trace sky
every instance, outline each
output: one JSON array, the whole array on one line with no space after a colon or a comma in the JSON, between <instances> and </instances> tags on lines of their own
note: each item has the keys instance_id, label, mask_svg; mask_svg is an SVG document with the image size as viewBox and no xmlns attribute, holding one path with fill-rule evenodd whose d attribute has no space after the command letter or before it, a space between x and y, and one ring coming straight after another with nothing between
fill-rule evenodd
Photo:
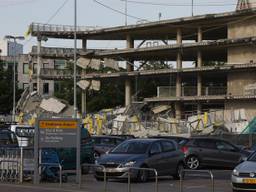
<instances>
[{"instance_id":1,"label":"sky","mask_svg":"<svg viewBox=\"0 0 256 192\"><path fill-rule=\"evenodd\" d=\"M34 22L41 23L72 25L74 24L74 0L0 0L0 38L2 38L6 35L24 35L30 23ZM123 14L125 9L125 4L124 0L77 0L77 22L79 26L88 26L111 27L123 25L125 24L125 15ZM192 12L191 5L192 0L127 0L127 13L132 17L128 17L128 24L136 24L139 20L134 18L145 19L149 21L155 21L159 20L159 13L161 13L161 20L183 17L191 16ZM196 15L234 11L236 6L237 0L194 0L194 15ZM113 43L108 41L104 42L98 42L92 41L88 43L88 48L106 48L122 46L120 43ZM53 46L71 47L73 46L73 42L69 40L59 40L51 39L42 45L55 47ZM30 51L32 45L36 45L35 38L28 38L24 41L23 41L25 53ZM81 42L79 42L77 46L81 46Z\"/></svg>"}]
</instances>

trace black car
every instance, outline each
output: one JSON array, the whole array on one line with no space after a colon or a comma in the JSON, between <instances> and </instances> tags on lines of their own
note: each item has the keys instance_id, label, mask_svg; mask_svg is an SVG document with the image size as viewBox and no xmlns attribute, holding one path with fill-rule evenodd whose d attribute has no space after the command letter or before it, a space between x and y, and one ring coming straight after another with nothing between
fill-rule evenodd
<instances>
[{"instance_id":1,"label":"black car","mask_svg":"<svg viewBox=\"0 0 256 192\"><path fill-rule=\"evenodd\" d=\"M102 135L100 136L92 136L92 140L94 144L94 153L96 158L103 154L104 154L108 151L109 151L125 140L125 138L123 138L115 136L110 136Z\"/></svg>"},{"instance_id":2,"label":"black car","mask_svg":"<svg viewBox=\"0 0 256 192\"><path fill-rule=\"evenodd\" d=\"M179 178L180 172L184 166L183 160L185 155L179 149L177 144L175 141L163 139L132 139L125 141L112 150L107 154L100 157L96 162L96 164L101 165L105 167L106 171L107 178L127 178L127 173L130 168L131 178L136 179L143 182L147 181L152 172L144 171L132 170L132 168L151 168L156 169L159 175L170 175L177 179ZM104 171L100 168L96 170L95 175L96 179L103 180L104 176Z\"/></svg>"},{"instance_id":3,"label":"black car","mask_svg":"<svg viewBox=\"0 0 256 192\"><path fill-rule=\"evenodd\" d=\"M228 141L220 139L214 138L207 138L201 137L199 138L191 138L190 141L185 144L181 149L185 155L185 161L187 168L192 169L197 169L204 166L211 166L218 167L233 168L240 163L242 158L247 156L251 153L247 151L240 148L233 144Z\"/></svg>"}]
</instances>

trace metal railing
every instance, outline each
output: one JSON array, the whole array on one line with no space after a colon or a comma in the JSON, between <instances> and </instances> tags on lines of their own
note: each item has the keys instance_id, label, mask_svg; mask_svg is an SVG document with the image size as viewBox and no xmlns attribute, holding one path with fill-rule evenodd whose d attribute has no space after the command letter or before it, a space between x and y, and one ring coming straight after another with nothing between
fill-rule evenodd
<instances>
[{"instance_id":1,"label":"metal railing","mask_svg":"<svg viewBox=\"0 0 256 192\"><path fill-rule=\"evenodd\" d=\"M103 170L104 178L104 192L107 192L107 178L106 169L103 165L89 164L85 163L81 165L81 168L84 166L97 168L101 168ZM81 178L80 176L79 187L80 189L81 187ZM80 172L81 174L81 171Z\"/></svg>"},{"instance_id":2,"label":"metal railing","mask_svg":"<svg viewBox=\"0 0 256 192\"><path fill-rule=\"evenodd\" d=\"M0 163L0 171L1 169L0 180L3 181L18 181L19 177L19 173L20 174L22 174L22 172L20 173L19 170L19 161L15 160L1 160Z\"/></svg>"},{"instance_id":3,"label":"metal railing","mask_svg":"<svg viewBox=\"0 0 256 192\"><path fill-rule=\"evenodd\" d=\"M141 168L131 167L129 168L127 174L128 172L128 192L131 192L131 170L137 170L141 171L139 170L143 171L154 172L155 176L155 192L158 192L158 171L157 173L156 169L148 168Z\"/></svg>"},{"instance_id":4,"label":"metal railing","mask_svg":"<svg viewBox=\"0 0 256 192\"><path fill-rule=\"evenodd\" d=\"M71 32L71 34L74 30L74 26L68 25L60 25L48 24L36 23L32 23L30 26L32 32ZM77 26L77 31L80 32L90 31L97 30L101 29L101 27L97 26Z\"/></svg>"},{"instance_id":5,"label":"metal railing","mask_svg":"<svg viewBox=\"0 0 256 192\"><path fill-rule=\"evenodd\" d=\"M185 173L206 173L210 175L211 183L211 192L214 192L215 188L214 190L214 177L211 170L195 170L185 169L181 171L180 175L180 179L179 192L183 192L183 180L184 180L183 178L185 177Z\"/></svg>"},{"instance_id":6,"label":"metal railing","mask_svg":"<svg viewBox=\"0 0 256 192\"><path fill-rule=\"evenodd\" d=\"M53 163L40 163L39 166L39 168L43 166L48 166L55 167L59 168L59 187L62 187L62 165L61 164Z\"/></svg>"},{"instance_id":7,"label":"metal railing","mask_svg":"<svg viewBox=\"0 0 256 192\"><path fill-rule=\"evenodd\" d=\"M214 95L226 95L227 91L227 87L217 86L204 86L206 87L202 87L202 94L203 96ZM176 87L174 86L158 86L157 89L157 97L176 97ZM185 86L181 87L181 96L197 96L197 87L195 86Z\"/></svg>"}]
</instances>

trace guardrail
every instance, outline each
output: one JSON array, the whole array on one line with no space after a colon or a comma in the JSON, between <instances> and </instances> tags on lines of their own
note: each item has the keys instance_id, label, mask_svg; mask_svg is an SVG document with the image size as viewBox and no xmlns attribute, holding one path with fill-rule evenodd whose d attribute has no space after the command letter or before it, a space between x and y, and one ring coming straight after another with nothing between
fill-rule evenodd
<instances>
[{"instance_id":1,"label":"guardrail","mask_svg":"<svg viewBox=\"0 0 256 192\"><path fill-rule=\"evenodd\" d=\"M157 169L147 168L140 168L132 167L128 169L128 192L131 192L131 176L130 171L133 170L138 170L147 171L154 172L155 176L155 192L158 192L158 174L156 170Z\"/></svg>"},{"instance_id":2,"label":"guardrail","mask_svg":"<svg viewBox=\"0 0 256 192\"><path fill-rule=\"evenodd\" d=\"M103 170L104 176L104 192L107 192L107 179L106 168L102 165L100 165L90 164L85 163L81 165L81 168L84 166L97 168L101 168ZM80 189L81 183L81 178L80 176L79 187Z\"/></svg>"},{"instance_id":3,"label":"guardrail","mask_svg":"<svg viewBox=\"0 0 256 192\"><path fill-rule=\"evenodd\" d=\"M50 166L59 168L59 172L60 170L59 175L59 187L62 187L62 168L61 164L53 163L40 163L39 166L39 168L43 166Z\"/></svg>"},{"instance_id":4,"label":"guardrail","mask_svg":"<svg viewBox=\"0 0 256 192\"><path fill-rule=\"evenodd\" d=\"M211 170L193 170L185 169L181 171L180 176L180 181L179 192L183 192L183 178L185 177L185 173L191 172L189 173L206 173L210 175L211 183L211 192L214 192L215 188L214 190L214 177Z\"/></svg>"}]
</instances>

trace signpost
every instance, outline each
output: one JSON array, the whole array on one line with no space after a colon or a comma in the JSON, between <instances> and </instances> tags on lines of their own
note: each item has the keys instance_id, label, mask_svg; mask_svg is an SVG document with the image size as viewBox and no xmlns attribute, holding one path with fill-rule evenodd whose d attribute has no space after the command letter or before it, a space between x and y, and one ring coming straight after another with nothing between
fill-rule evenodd
<instances>
[{"instance_id":1,"label":"signpost","mask_svg":"<svg viewBox=\"0 0 256 192\"><path fill-rule=\"evenodd\" d=\"M63 119L38 119L37 124L35 128L34 149L34 160L35 164L34 171L34 183L37 184L39 183L39 149L46 148L76 148L77 153L76 158L78 159L76 164L77 174L77 181L80 181L80 148L81 134L80 130L79 121L76 119L65 119L61 118Z\"/></svg>"}]
</instances>

